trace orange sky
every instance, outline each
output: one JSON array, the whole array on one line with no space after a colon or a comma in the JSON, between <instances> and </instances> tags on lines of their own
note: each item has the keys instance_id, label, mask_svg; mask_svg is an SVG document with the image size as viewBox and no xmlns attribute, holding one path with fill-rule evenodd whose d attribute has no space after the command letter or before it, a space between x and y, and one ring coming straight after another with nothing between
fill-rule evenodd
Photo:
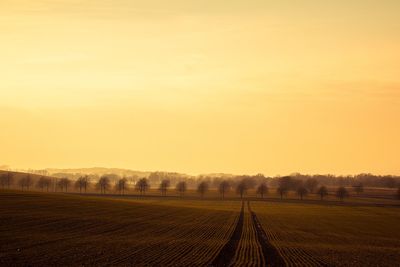
<instances>
[{"instance_id":1,"label":"orange sky","mask_svg":"<svg viewBox=\"0 0 400 267\"><path fill-rule=\"evenodd\" d=\"M288 1L157 0L145 1L103 0L95 1L61 0L55 1L1 0L0 6L0 164L18 168L75 167L105 166L149 170L179 171L194 174L211 172L285 174L293 172L350 174L364 172L400 174L400 18L400 2L395 0L333 1L306 0L295 3Z\"/></svg>"}]
</instances>

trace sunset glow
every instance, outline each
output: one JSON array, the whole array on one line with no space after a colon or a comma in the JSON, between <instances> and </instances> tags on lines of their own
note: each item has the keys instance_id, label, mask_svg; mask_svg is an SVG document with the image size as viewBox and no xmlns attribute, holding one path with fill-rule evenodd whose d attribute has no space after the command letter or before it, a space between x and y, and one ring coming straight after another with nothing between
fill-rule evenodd
<instances>
[{"instance_id":1,"label":"sunset glow","mask_svg":"<svg viewBox=\"0 0 400 267\"><path fill-rule=\"evenodd\" d=\"M103 0L95 1L62 0L54 1L2 0L0 6L0 163L14 168L79 167L103 166L147 170L177 171L192 174L218 172L274 175L294 172L348 174L367 172L379 174L400 174L399 156L400 144L400 1L384 0L319 1L315 0L295 1L152 0L148 1Z\"/></svg>"}]
</instances>

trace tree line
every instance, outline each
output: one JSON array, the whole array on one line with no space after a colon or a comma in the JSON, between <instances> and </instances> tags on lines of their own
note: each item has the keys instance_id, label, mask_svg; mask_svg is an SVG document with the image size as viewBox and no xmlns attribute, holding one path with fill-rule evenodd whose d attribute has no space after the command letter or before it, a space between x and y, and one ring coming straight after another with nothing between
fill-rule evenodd
<instances>
[{"instance_id":1,"label":"tree line","mask_svg":"<svg viewBox=\"0 0 400 267\"><path fill-rule=\"evenodd\" d=\"M129 190L134 189L141 195L145 195L151 186L148 178L142 177L132 185L126 177L119 178L113 182L109 175L100 176L93 184L92 178L87 175L81 176L74 181L66 177L60 178L41 176L37 179L33 179L31 174L26 174L17 181L17 186L22 190L29 190L34 187L42 191L63 192L69 192L72 187L80 193L87 193L88 189L94 186L101 194L106 194L114 192L123 195ZM276 190L281 199L285 198L291 190L302 200L309 194L317 194L322 201L327 195L332 194L341 200L350 196L350 190L343 186L336 187L335 192L329 192L327 186L321 185L317 179L313 178L308 178L305 180L295 178L291 176L285 176L277 179ZM267 179L263 179L258 183L254 177L244 176L241 180L237 181L226 179L220 180L216 188L223 200L229 192L235 191L240 198L244 198L247 194L249 190L255 190L258 197L265 198L270 192ZM10 188L14 183L14 174L11 172L0 174L0 186L3 188ZM210 181L204 180L199 180L196 189L196 191L202 199L208 192L210 188ZM173 190L170 179L164 179L159 182L158 189L162 196L166 196L169 191ZM187 181L183 180L175 183L175 190L182 198L188 189ZM361 182L352 186L352 191L358 195L364 191L364 186ZM396 194L396 198L400 199L400 186Z\"/></svg>"}]
</instances>

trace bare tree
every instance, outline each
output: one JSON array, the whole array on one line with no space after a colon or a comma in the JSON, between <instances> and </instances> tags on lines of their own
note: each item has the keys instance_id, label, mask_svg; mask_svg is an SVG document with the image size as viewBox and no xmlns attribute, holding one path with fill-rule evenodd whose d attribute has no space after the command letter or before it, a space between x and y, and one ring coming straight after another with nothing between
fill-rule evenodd
<instances>
[{"instance_id":1,"label":"bare tree","mask_svg":"<svg viewBox=\"0 0 400 267\"><path fill-rule=\"evenodd\" d=\"M176 189L178 193L179 193L181 197L183 196L187 189L187 185L185 181L180 181L182 182L178 182L176 186Z\"/></svg>"},{"instance_id":2,"label":"bare tree","mask_svg":"<svg viewBox=\"0 0 400 267\"><path fill-rule=\"evenodd\" d=\"M26 177L26 185L28 191L33 184L33 181L30 174L29 173Z\"/></svg>"},{"instance_id":3,"label":"bare tree","mask_svg":"<svg viewBox=\"0 0 400 267\"><path fill-rule=\"evenodd\" d=\"M89 177L86 175L84 176L82 176L78 178L75 182L75 188L80 190L79 191L81 194L83 190L86 193L89 181Z\"/></svg>"},{"instance_id":4,"label":"bare tree","mask_svg":"<svg viewBox=\"0 0 400 267\"><path fill-rule=\"evenodd\" d=\"M363 192L364 192L364 188L362 183L360 183L358 184L353 186L354 190L356 193L358 195Z\"/></svg>"},{"instance_id":5,"label":"bare tree","mask_svg":"<svg viewBox=\"0 0 400 267\"><path fill-rule=\"evenodd\" d=\"M57 182L57 186L61 191L62 193L64 191L64 187L63 180L65 178L60 178L62 179L58 179Z\"/></svg>"},{"instance_id":6,"label":"bare tree","mask_svg":"<svg viewBox=\"0 0 400 267\"><path fill-rule=\"evenodd\" d=\"M71 183L70 179L66 177L65 178L61 178L58 182L58 186L61 190L61 192L63 192L65 188L65 192L68 192L68 188Z\"/></svg>"},{"instance_id":7,"label":"bare tree","mask_svg":"<svg viewBox=\"0 0 400 267\"><path fill-rule=\"evenodd\" d=\"M238 194L239 194L242 199L243 197L247 192L248 188L246 182L242 180L237 186L236 190Z\"/></svg>"},{"instance_id":8,"label":"bare tree","mask_svg":"<svg viewBox=\"0 0 400 267\"><path fill-rule=\"evenodd\" d=\"M345 199L343 198L349 197L349 195L348 191L345 187L341 186L343 187L339 187L336 192L336 196L342 201Z\"/></svg>"},{"instance_id":9,"label":"bare tree","mask_svg":"<svg viewBox=\"0 0 400 267\"><path fill-rule=\"evenodd\" d=\"M302 201L304 199L302 198L308 194L308 190L303 186L301 186L297 188L297 193L299 196Z\"/></svg>"},{"instance_id":10,"label":"bare tree","mask_svg":"<svg viewBox=\"0 0 400 267\"><path fill-rule=\"evenodd\" d=\"M47 193L49 190L49 188L51 184L51 179L47 177L43 176L42 177L41 176L37 182L36 186L41 189L42 192L46 187L46 189Z\"/></svg>"},{"instance_id":11,"label":"bare tree","mask_svg":"<svg viewBox=\"0 0 400 267\"><path fill-rule=\"evenodd\" d=\"M117 186L117 190L118 190L120 194L124 195L125 193L126 188L127 190L127 186L128 180L124 177L120 179L119 179L116 186Z\"/></svg>"},{"instance_id":12,"label":"bare tree","mask_svg":"<svg viewBox=\"0 0 400 267\"><path fill-rule=\"evenodd\" d=\"M283 185L279 185L277 189L278 194L279 194L281 199L283 199L283 195L284 196L288 193L288 189L287 187Z\"/></svg>"},{"instance_id":13,"label":"bare tree","mask_svg":"<svg viewBox=\"0 0 400 267\"><path fill-rule=\"evenodd\" d=\"M7 175L7 188L10 189L10 187L13 183L14 179L14 174L12 172L8 172Z\"/></svg>"},{"instance_id":14,"label":"bare tree","mask_svg":"<svg viewBox=\"0 0 400 267\"><path fill-rule=\"evenodd\" d=\"M100 190L101 194L106 194L107 190L111 189L110 188L110 180L108 176L104 175L103 176L102 175L98 181L97 185Z\"/></svg>"},{"instance_id":15,"label":"bare tree","mask_svg":"<svg viewBox=\"0 0 400 267\"><path fill-rule=\"evenodd\" d=\"M209 188L209 184L205 181L204 181L199 184L197 190L199 194L200 192L201 197L203 198L205 193L207 192Z\"/></svg>"},{"instance_id":16,"label":"bare tree","mask_svg":"<svg viewBox=\"0 0 400 267\"><path fill-rule=\"evenodd\" d=\"M44 189L44 183L45 177L41 176L43 177L40 177L36 184L36 188L37 186L42 192Z\"/></svg>"},{"instance_id":17,"label":"bare tree","mask_svg":"<svg viewBox=\"0 0 400 267\"><path fill-rule=\"evenodd\" d=\"M139 180L136 184L136 190L138 190L139 191L141 195L145 194L147 190L148 190L150 186L147 178L143 178Z\"/></svg>"},{"instance_id":18,"label":"bare tree","mask_svg":"<svg viewBox=\"0 0 400 267\"><path fill-rule=\"evenodd\" d=\"M299 182L301 182L301 180L295 179L289 176L283 176L285 177L280 177L278 181L278 188L280 188L284 190L286 194L289 190L294 190L299 186Z\"/></svg>"},{"instance_id":19,"label":"bare tree","mask_svg":"<svg viewBox=\"0 0 400 267\"><path fill-rule=\"evenodd\" d=\"M0 176L0 183L2 188L6 188L6 186L9 190L10 188L10 187L13 182L13 173L10 172L4 173L1 175Z\"/></svg>"},{"instance_id":20,"label":"bare tree","mask_svg":"<svg viewBox=\"0 0 400 267\"><path fill-rule=\"evenodd\" d=\"M65 191L68 192L68 189L71 183L71 180L69 178L66 178L62 179L62 180L65 186Z\"/></svg>"},{"instance_id":21,"label":"bare tree","mask_svg":"<svg viewBox=\"0 0 400 267\"><path fill-rule=\"evenodd\" d=\"M22 178L18 180L18 184L21 188L22 192L24 190L25 184L25 178Z\"/></svg>"},{"instance_id":22,"label":"bare tree","mask_svg":"<svg viewBox=\"0 0 400 267\"><path fill-rule=\"evenodd\" d=\"M8 174L4 173L0 175L0 184L2 188L5 188L6 184L6 179L7 175Z\"/></svg>"},{"instance_id":23,"label":"bare tree","mask_svg":"<svg viewBox=\"0 0 400 267\"><path fill-rule=\"evenodd\" d=\"M52 183L52 179L48 177L47 176L44 182L44 184L46 188L46 192L49 192L49 188L51 187Z\"/></svg>"},{"instance_id":24,"label":"bare tree","mask_svg":"<svg viewBox=\"0 0 400 267\"><path fill-rule=\"evenodd\" d=\"M167 191L170 185L170 180L166 179L165 179L161 181L159 190L160 190L163 196L166 196Z\"/></svg>"},{"instance_id":25,"label":"bare tree","mask_svg":"<svg viewBox=\"0 0 400 267\"><path fill-rule=\"evenodd\" d=\"M257 190L257 194L260 194L262 199L263 197L264 199L264 195L266 195L268 193L269 189L266 183L264 183L266 182L262 183L258 186Z\"/></svg>"},{"instance_id":26,"label":"bare tree","mask_svg":"<svg viewBox=\"0 0 400 267\"><path fill-rule=\"evenodd\" d=\"M322 186L318 189L317 194L321 195L320 196L320 197L322 201L324 197L328 195L328 191L326 187L324 186Z\"/></svg>"},{"instance_id":27,"label":"bare tree","mask_svg":"<svg viewBox=\"0 0 400 267\"><path fill-rule=\"evenodd\" d=\"M231 187L229 181L225 180L223 180L219 185L219 191L222 196L222 199L224 199L225 195L230 189Z\"/></svg>"},{"instance_id":28,"label":"bare tree","mask_svg":"<svg viewBox=\"0 0 400 267\"><path fill-rule=\"evenodd\" d=\"M24 188L27 188L28 191L30 187L33 183L32 179L30 174L28 174L28 175L20 179L18 183L21 188L23 192Z\"/></svg>"},{"instance_id":29,"label":"bare tree","mask_svg":"<svg viewBox=\"0 0 400 267\"><path fill-rule=\"evenodd\" d=\"M314 191L317 187L318 185L318 180L314 178L310 178L306 180L304 186L305 184L305 188L311 193L314 193Z\"/></svg>"},{"instance_id":30,"label":"bare tree","mask_svg":"<svg viewBox=\"0 0 400 267\"><path fill-rule=\"evenodd\" d=\"M238 179L240 179L240 183L243 183L245 185L246 189L246 190L253 189L256 187L257 183L256 179L252 176L244 175L240 176L237 176Z\"/></svg>"}]
</instances>

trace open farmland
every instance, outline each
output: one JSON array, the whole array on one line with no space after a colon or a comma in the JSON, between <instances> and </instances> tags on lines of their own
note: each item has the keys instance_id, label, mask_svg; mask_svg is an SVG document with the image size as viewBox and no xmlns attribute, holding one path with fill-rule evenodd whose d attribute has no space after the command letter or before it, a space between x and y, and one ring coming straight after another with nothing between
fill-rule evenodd
<instances>
[{"instance_id":1,"label":"open farmland","mask_svg":"<svg viewBox=\"0 0 400 267\"><path fill-rule=\"evenodd\" d=\"M1 192L0 221L0 265L137 265L165 266L172 265L186 266L191 265L207 265L216 255L228 239L238 217L240 209L240 202L213 203L205 202L185 202L191 207L180 206L175 203L160 205L152 201L129 201L46 194L6 192Z\"/></svg>"},{"instance_id":2,"label":"open farmland","mask_svg":"<svg viewBox=\"0 0 400 267\"><path fill-rule=\"evenodd\" d=\"M400 261L400 209L395 207L346 206L326 205L317 205L297 203L269 203L253 201L251 205L268 237L272 245L276 247L288 266L320 266L324 265L339 266L397 266Z\"/></svg>"},{"instance_id":3,"label":"open farmland","mask_svg":"<svg viewBox=\"0 0 400 267\"><path fill-rule=\"evenodd\" d=\"M0 191L0 265L23 266L76 265L115 266L350 266L396 266L400 259L400 209L394 206L382 207L349 203L338 205L310 202L267 201L243 200L214 200L186 198L136 197L118 197L6 191Z\"/></svg>"}]
</instances>

